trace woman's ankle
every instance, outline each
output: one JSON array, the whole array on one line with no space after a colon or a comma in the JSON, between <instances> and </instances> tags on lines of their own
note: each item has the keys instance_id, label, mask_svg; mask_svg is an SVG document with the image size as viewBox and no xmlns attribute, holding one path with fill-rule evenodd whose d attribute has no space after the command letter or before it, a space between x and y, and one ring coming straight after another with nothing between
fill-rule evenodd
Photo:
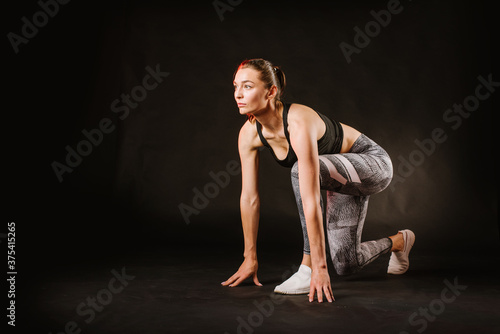
<instances>
[{"instance_id":1,"label":"woman's ankle","mask_svg":"<svg viewBox=\"0 0 500 334\"><path fill-rule=\"evenodd\" d=\"M312 268L312 264L310 255L304 253L303 258L301 264L308 266L310 268Z\"/></svg>"},{"instance_id":2,"label":"woman's ankle","mask_svg":"<svg viewBox=\"0 0 500 334\"><path fill-rule=\"evenodd\" d=\"M398 233L392 236L389 236L392 242L392 245L391 252L396 252L403 251L404 247L404 241L403 234L400 232L398 232Z\"/></svg>"}]
</instances>

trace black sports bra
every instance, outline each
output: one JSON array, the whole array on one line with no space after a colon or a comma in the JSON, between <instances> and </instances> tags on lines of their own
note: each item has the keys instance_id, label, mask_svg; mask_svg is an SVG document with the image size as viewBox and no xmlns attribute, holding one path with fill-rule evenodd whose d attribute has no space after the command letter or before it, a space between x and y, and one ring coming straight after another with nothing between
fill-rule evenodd
<instances>
[{"instance_id":1,"label":"black sports bra","mask_svg":"<svg viewBox=\"0 0 500 334\"><path fill-rule=\"evenodd\" d=\"M326 154L333 154L340 153L343 140L343 130L340 123L332 120L328 117L318 112L317 112L324 122L325 122L326 128L324 135L318 140L318 151L319 155ZM283 122L285 134L289 147L287 156L282 160L278 159L271 147L262 134L262 125L256 120L256 128L261 141L271 152L274 159L281 165L285 167L291 168L298 159L291 145L288 130L288 112L291 104L284 103L283 114Z\"/></svg>"}]
</instances>

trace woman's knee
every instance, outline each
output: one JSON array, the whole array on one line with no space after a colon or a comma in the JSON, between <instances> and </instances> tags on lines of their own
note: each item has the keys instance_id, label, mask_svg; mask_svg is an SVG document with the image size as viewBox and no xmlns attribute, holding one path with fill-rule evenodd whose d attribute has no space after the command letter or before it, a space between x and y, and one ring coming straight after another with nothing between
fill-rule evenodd
<instances>
[{"instance_id":1,"label":"woman's knee","mask_svg":"<svg viewBox=\"0 0 500 334\"><path fill-rule=\"evenodd\" d=\"M380 189L379 191L381 191L388 187L392 180L393 176L393 169L392 162L388 156L386 159L383 159L381 164L379 165L385 166L379 171L380 178L378 182Z\"/></svg>"},{"instance_id":2,"label":"woman's knee","mask_svg":"<svg viewBox=\"0 0 500 334\"><path fill-rule=\"evenodd\" d=\"M357 260L354 254L354 258L352 258L347 254L351 254L350 250L346 250L340 251L331 251L331 256L334 269L337 274L341 276L353 274L360 270Z\"/></svg>"},{"instance_id":3,"label":"woman's knee","mask_svg":"<svg viewBox=\"0 0 500 334\"><path fill-rule=\"evenodd\" d=\"M341 263L334 260L333 263L334 268L336 272L339 276L344 276L353 274L359 271L360 270L359 266L355 265L351 263Z\"/></svg>"},{"instance_id":4,"label":"woman's knee","mask_svg":"<svg viewBox=\"0 0 500 334\"><path fill-rule=\"evenodd\" d=\"M360 184L361 193L366 196L375 194L380 192L387 188L391 182L393 177L393 169L391 160L387 157L377 157L376 162L370 166L371 173L366 177L361 179L361 186Z\"/></svg>"}]
</instances>

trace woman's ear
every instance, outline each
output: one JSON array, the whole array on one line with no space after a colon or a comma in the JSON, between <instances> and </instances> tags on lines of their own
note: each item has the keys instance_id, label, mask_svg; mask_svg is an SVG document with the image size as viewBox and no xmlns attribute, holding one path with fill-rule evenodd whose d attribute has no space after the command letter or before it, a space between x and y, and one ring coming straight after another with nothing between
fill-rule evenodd
<instances>
[{"instance_id":1,"label":"woman's ear","mask_svg":"<svg viewBox=\"0 0 500 334\"><path fill-rule=\"evenodd\" d=\"M270 89L268 94L268 98L271 99L273 99L276 95L278 90L276 86L274 84Z\"/></svg>"}]
</instances>

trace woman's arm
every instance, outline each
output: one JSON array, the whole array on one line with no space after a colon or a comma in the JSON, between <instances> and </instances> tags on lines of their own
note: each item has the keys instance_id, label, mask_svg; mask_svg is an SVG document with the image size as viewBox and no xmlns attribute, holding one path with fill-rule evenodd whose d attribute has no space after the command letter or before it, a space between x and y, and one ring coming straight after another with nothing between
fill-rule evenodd
<instances>
[{"instance_id":1,"label":"woman's arm","mask_svg":"<svg viewBox=\"0 0 500 334\"><path fill-rule=\"evenodd\" d=\"M302 113L290 118L289 126L290 138L291 144L297 156L298 160L299 185L306 222L311 252L312 270L311 284L309 296L309 301L313 301L316 292L317 294L319 303L323 301L323 293L328 301L332 303L333 295L331 288L330 278L328 273L326 260L325 239L321 206L321 197L319 175L319 159L317 145L318 131L318 123L313 121L311 113Z\"/></svg>"},{"instance_id":2,"label":"woman's arm","mask_svg":"<svg viewBox=\"0 0 500 334\"><path fill-rule=\"evenodd\" d=\"M238 143L241 163L242 177L242 188L240 200L240 207L245 246L244 253L244 257L257 258L256 244L259 221L260 205L260 201L258 189L258 175L259 153L257 148L253 145L250 137L245 135L245 129L241 130Z\"/></svg>"},{"instance_id":3,"label":"woman's arm","mask_svg":"<svg viewBox=\"0 0 500 334\"><path fill-rule=\"evenodd\" d=\"M252 131L256 127L252 127L248 121L242 128L239 135L238 146L240 156L242 173L242 190L240 200L240 206L242 225L244 237L244 260L237 272L226 281L221 284L223 285L236 286L246 279L252 276L256 285L263 285L258 281L257 274L258 264L256 247L258 231L260 208L260 200L258 190L258 172L259 156L258 147L255 141L255 136Z\"/></svg>"}]
</instances>

